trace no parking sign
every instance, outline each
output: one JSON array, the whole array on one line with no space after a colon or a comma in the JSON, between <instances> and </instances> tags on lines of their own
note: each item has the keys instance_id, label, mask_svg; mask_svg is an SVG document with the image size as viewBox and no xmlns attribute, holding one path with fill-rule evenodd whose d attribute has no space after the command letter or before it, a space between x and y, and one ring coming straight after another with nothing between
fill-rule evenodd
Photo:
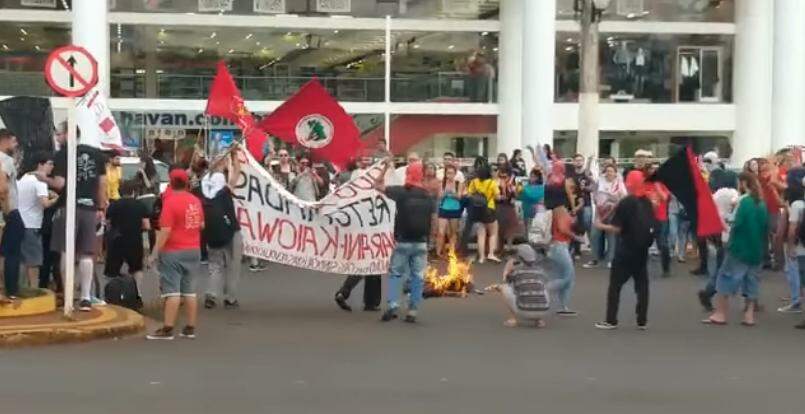
<instances>
[{"instance_id":1,"label":"no parking sign","mask_svg":"<svg viewBox=\"0 0 805 414\"><path fill-rule=\"evenodd\" d=\"M47 82L55 92L67 97L76 97L85 95L98 81L98 63L87 50L79 46L69 45L57 49L50 54L46 62L44 71Z\"/></svg>"}]
</instances>

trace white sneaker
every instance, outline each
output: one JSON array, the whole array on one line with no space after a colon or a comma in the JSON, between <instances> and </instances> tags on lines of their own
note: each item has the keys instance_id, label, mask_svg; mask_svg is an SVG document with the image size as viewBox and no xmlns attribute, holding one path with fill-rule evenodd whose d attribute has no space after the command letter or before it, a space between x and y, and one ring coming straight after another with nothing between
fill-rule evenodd
<instances>
[{"instance_id":1,"label":"white sneaker","mask_svg":"<svg viewBox=\"0 0 805 414\"><path fill-rule=\"evenodd\" d=\"M796 314L802 313L801 303L793 303L779 308L777 310L779 313Z\"/></svg>"}]
</instances>

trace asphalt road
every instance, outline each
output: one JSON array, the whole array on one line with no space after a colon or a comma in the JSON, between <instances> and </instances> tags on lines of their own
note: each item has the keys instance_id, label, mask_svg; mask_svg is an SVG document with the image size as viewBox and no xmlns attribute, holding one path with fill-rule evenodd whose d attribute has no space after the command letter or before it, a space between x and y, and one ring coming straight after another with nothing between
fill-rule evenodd
<instances>
[{"instance_id":1,"label":"asphalt road","mask_svg":"<svg viewBox=\"0 0 805 414\"><path fill-rule=\"evenodd\" d=\"M667 280L652 279L649 332L634 330L634 297L629 284L624 289L620 330L601 332L591 326L603 316L607 272L580 270L573 301L581 316L574 319L550 318L547 329L505 328L505 310L497 294L458 299L427 299L416 326L397 322L382 324L375 313L339 311L331 299L342 278L275 266L263 274L247 274L242 284L242 309L234 311L220 309L202 312L198 339L155 343L136 338L26 349L0 350L0 413L317 413L503 413L526 412L577 413L802 413L803 400L805 333L791 329L799 317L774 312L786 290L782 274L768 275L761 284L763 302L768 309L754 329L733 323L725 327L705 327L698 322L704 316L693 296L702 281L687 274L688 266L675 264L675 275ZM500 266L486 264L476 268L481 286L497 280ZM361 285L352 300L358 309Z\"/></svg>"}]
</instances>

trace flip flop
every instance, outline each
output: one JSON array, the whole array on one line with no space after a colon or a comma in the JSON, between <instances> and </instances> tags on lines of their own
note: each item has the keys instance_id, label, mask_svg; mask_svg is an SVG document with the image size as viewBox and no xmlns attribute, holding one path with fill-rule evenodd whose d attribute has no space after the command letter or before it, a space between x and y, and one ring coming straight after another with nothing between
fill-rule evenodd
<instances>
[{"instance_id":1,"label":"flip flop","mask_svg":"<svg viewBox=\"0 0 805 414\"><path fill-rule=\"evenodd\" d=\"M743 321L742 320L741 325L747 327L752 327L756 326L756 322L749 322Z\"/></svg>"},{"instance_id":2,"label":"flip flop","mask_svg":"<svg viewBox=\"0 0 805 414\"><path fill-rule=\"evenodd\" d=\"M727 325L727 322L717 321L710 318L708 318L701 321L701 323L708 325L715 325L722 326Z\"/></svg>"}]
</instances>

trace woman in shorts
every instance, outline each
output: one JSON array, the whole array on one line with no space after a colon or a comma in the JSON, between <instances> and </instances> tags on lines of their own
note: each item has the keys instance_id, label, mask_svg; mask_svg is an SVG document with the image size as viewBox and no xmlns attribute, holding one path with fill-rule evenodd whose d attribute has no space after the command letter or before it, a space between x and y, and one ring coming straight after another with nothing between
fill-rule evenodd
<instances>
[{"instance_id":1,"label":"woman in shorts","mask_svg":"<svg viewBox=\"0 0 805 414\"><path fill-rule=\"evenodd\" d=\"M438 207L437 256L442 257L445 252L445 241L447 241L448 250L456 248L459 225L463 210L461 201L464 191L463 185L457 178L457 169L455 165L447 164L444 170L444 176L440 184Z\"/></svg>"}]
</instances>

